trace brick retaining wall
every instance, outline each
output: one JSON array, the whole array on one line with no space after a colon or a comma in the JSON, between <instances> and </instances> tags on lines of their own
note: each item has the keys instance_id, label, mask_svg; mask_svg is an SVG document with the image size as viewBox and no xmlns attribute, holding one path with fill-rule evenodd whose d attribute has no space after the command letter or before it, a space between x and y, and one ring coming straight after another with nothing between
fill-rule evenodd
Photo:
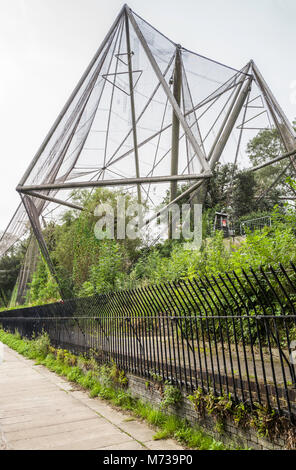
<instances>
[{"instance_id":1,"label":"brick retaining wall","mask_svg":"<svg viewBox=\"0 0 296 470\"><path fill-rule=\"evenodd\" d=\"M245 429L236 425L232 420L225 420L223 432L217 432L216 427L216 423L214 417L208 415L203 418L198 417L193 405L186 397L186 395L183 391L183 399L176 407L168 409L170 412L188 420L191 424L200 426L206 432L217 440L222 442L227 445L251 448L257 450L285 450L285 443L283 439L277 438L274 443L267 439L258 437L255 429ZM159 406L162 400L161 389L162 388L160 383L131 374L127 374L129 382L128 386L131 393L136 396L157 406Z\"/></svg>"}]
</instances>

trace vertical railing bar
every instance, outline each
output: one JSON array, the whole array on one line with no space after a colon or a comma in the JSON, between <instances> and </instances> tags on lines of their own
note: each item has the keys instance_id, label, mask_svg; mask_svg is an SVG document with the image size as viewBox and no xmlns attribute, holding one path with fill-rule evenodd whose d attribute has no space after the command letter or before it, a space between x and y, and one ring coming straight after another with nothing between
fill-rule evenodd
<instances>
[{"instance_id":1,"label":"vertical railing bar","mask_svg":"<svg viewBox=\"0 0 296 470\"><path fill-rule=\"evenodd\" d=\"M190 350L192 351L193 359L195 368L194 370L195 374L195 378L197 373L196 368L195 354L194 347L193 336L191 320L189 318L189 321L191 329L191 338L192 344L190 344L187 333L187 320L188 319L184 318L185 326L185 335L187 347L187 352L189 369L190 373L190 384L191 390L193 390L193 386L192 371L191 363ZM188 306L186 302L184 302L185 305L190 317L192 316L193 312L192 313L193 306L182 285L182 281L179 281L178 285L180 288L182 292L184 297L188 300L191 307L191 309ZM177 288L176 282L174 282L175 287ZM186 316L186 311L185 314Z\"/></svg>"},{"instance_id":2,"label":"vertical railing bar","mask_svg":"<svg viewBox=\"0 0 296 470\"><path fill-rule=\"evenodd\" d=\"M192 344L193 358L194 366L195 384L195 388L199 387L198 386L197 375L197 366L195 350L194 341L194 336L192 322L192 316L194 316L196 321L196 316L194 315L195 311L195 307L193 303L192 303L190 299L191 295L190 294L190 290L188 289L188 285L186 281L183 281L183 286L185 286L187 292L186 294L181 284L181 288L184 293L187 297L192 309L192 311L189 322L190 322L191 338ZM192 373L191 375L191 385L193 391L192 377ZM188 296L188 292L190 296L189 298Z\"/></svg>"},{"instance_id":3,"label":"vertical railing bar","mask_svg":"<svg viewBox=\"0 0 296 470\"><path fill-rule=\"evenodd\" d=\"M108 313L108 324L109 334L110 342L109 340L110 348L110 355L109 359L110 363L114 360L114 335L112 329L112 327L113 319L116 314L116 311L115 313L110 310ZM116 292L114 296L115 299L119 297L118 296Z\"/></svg>"},{"instance_id":4,"label":"vertical railing bar","mask_svg":"<svg viewBox=\"0 0 296 470\"><path fill-rule=\"evenodd\" d=\"M291 300L289 295L287 291L283 285L275 270L274 270L272 266L270 266L271 271L277 282L287 299L292 309L293 313L295 313L295 307L292 301ZM282 265L279 262L279 266L286 279L288 280L290 286L295 289Z\"/></svg>"},{"instance_id":5,"label":"vertical railing bar","mask_svg":"<svg viewBox=\"0 0 296 470\"><path fill-rule=\"evenodd\" d=\"M167 291L167 284L159 285L159 287L165 298L165 299L169 302L171 314L171 323L173 346L175 363L176 379L179 374L180 383L181 387L183 382L182 378L181 367L181 362L179 346L179 339L178 335L177 328L176 329L176 338L177 346L176 350L177 354L177 358L176 359L175 350L175 343L174 324L176 326L175 321L175 310L170 300L170 296L167 295L168 291L166 293L165 289L165 287ZM179 373L178 375L177 371L177 369Z\"/></svg>"},{"instance_id":6,"label":"vertical railing bar","mask_svg":"<svg viewBox=\"0 0 296 470\"><path fill-rule=\"evenodd\" d=\"M162 374L163 380L168 379L168 369L167 358L166 345L166 341L164 344L164 349L165 353L163 354L162 340L161 327L161 318L163 318L163 314L162 316L161 313L162 308L155 290L155 287L153 286L152 285L150 291L157 304L158 308L157 315L159 323L159 332L160 346L161 356ZM163 356L165 356L165 364L163 361ZM164 368L164 364L166 368L166 375L164 369Z\"/></svg>"},{"instance_id":7,"label":"vertical railing bar","mask_svg":"<svg viewBox=\"0 0 296 470\"><path fill-rule=\"evenodd\" d=\"M103 300L101 296L101 300L106 301L106 308L103 309L103 317L105 321L106 325L106 329L107 327L109 332L108 337L109 340L107 344L106 343L107 349L107 354L108 360L110 363L112 346L111 343L112 339L110 339L109 321L109 317L115 315L116 315L116 308L114 304L116 304L117 297L115 293L110 292L105 295ZM102 346L104 345L103 336L102 338ZM102 350L104 351L103 347ZM102 317L102 315L99 316Z\"/></svg>"},{"instance_id":8,"label":"vertical railing bar","mask_svg":"<svg viewBox=\"0 0 296 470\"><path fill-rule=\"evenodd\" d=\"M178 383L177 376L174 380L174 376L172 364L172 360L170 342L170 324L168 316L168 308L167 304L164 300L160 291L159 287L156 285L155 287L158 294L158 298L163 302L165 302L161 304L165 307L166 320L167 324L168 338L169 353L170 361L171 379L172 383ZM174 359L175 369L175 375L177 371L176 365L176 361L175 350L174 339L172 336L173 348ZM169 308L169 312L170 314L170 310ZM172 333L173 335L173 331L172 329Z\"/></svg>"},{"instance_id":9,"label":"vertical railing bar","mask_svg":"<svg viewBox=\"0 0 296 470\"><path fill-rule=\"evenodd\" d=\"M133 289L128 292L128 300L130 300L129 297L131 298L133 302L133 306L136 310L137 318L140 319L142 318L142 312L140 308L139 301L138 303L137 290ZM142 369L141 351L144 349L138 333L138 328L134 329L133 327L137 342L137 356L138 366L137 366L139 370ZM138 350L139 345L140 346L140 350Z\"/></svg>"},{"instance_id":10,"label":"vertical railing bar","mask_svg":"<svg viewBox=\"0 0 296 470\"><path fill-rule=\"evenodd\" d=\"M148 316L146 315L144 317L148 319L149 331L149 337L148 335L149 340L147 341L149 345L147 348L149 360L149 368L148 373L149 371L149 376L152 376L152 371L151 373L150 369L153 369L153 357L155 357L154 354L154 342L152 336L152 324L153 318L151 318L151 316L150 312L148 312ZM145 289L146 288L142 288L140 291L144 298ZM146 325L146 330L148 334L148 332L147 327Z\"/></svg>"},{"instance_id":11,"label":"vertical railing bar","mask_svg":"<svg viewBox=\"0 0 296 470\"><path fill-rule=\"evenodd\" d=\"M243 297L241 295L241 299L245 306L247 314L247 320L250 339L251 353L252 357L254 374L257 392L257 395L259 403L261 403L261 397L259 383L258 378L256 361L255 356L253 343L251 326L250 317L250 313L248 308L244 301ZM239 285L249 301L256 312L256 307L253 303L249 295L235 271L233 271L233 275L234 275ZM251 405L253 404L253 400L251 400Z\"/></svg>"},{"instance_id":12,"label":"vertical railing bar","mask_svg":"<svg viewBox=\"0 0 296 470\"><path fill-rule=\"evenodd\" d=\"M201 277L199 275L198 280L201 284L202 288L198 285L196 277L195 279L194 277L193 281L198 289L209 309L211 313L210 317L209 316L206 308L204 306L205 317L207 328L209 345L210 357L210 361L212 370L213 384L214 393L217 394L216 386L215 373L215 369L213 359L213 355L211 342L211 338L209 324L209 318L213 318L212 319L212 324L213 322L214 313L212 307L203 291L204 288L208 295L208 291ZM220 393L223 391L221 379L220 369L220 365L218 368L219 374L219 379ZM217 360L217 365L219 364L219 360L218 357L217 352L216 350ZM214 329L215 331L215 327L213 324Z\"/></svg>"},{"instance_id":13,"label":"vertical railing bar","mask_svg":"<svg viewBox=\"0 0 296 470\"><path fill-rule=\"evenodd\" d=\"M108 337L109 339L110 337L110 316L111 312L109 311L108 310L106 317L106 329ZM108 343L109 344L106 344L108 352L108 363L112 362L111 361L111 349L112 347L110 339Z\"/></svg>"},{"instance_id":14,"label":"vertical railing bar","mask_svg":"<svg viewBox=\"0 0 296 470\"><path fill-rule=\"evenodd\" d=\"M151 354L151 339L149 335L149 342L147 338L148 334L147 321L149 326L149 314L147 317L147 313L144 313L143 316L145 324L145 330L144 334L145 342L145 346L144 351L146 351L146 364L145 366L147 370L146 376L150 377L150 361L149 357ZM138 296L138 292L137 290L137 294Z\"/></svg>"},{"instance_id":15,"label":"vertical railing bar","mask_svg":"<svg viewBox=\"0 0 296 470\"><path fill-rule=\"evenodd\" d=\"M178 313L177 317L175 314L175 321L177 338L178 350L179 352L179 341L178 328L180 329L181 343L182 351L183 355L184 369L184 384L187 390L187 380L186 363L185 359L184 340L184 336L182 330L179 325L179 321L180 317L179 312L179 308L175 300L175 293L170 282L169 283L168 281L167 286L172 292L172 297L171 297L174 303ZM179 361L180 375L181 373L181 361ZM180 357L180 352L179 355Z\"/></svg>"},{"instance_id":16,"label":"vertical railing bar","mask_svg":"<svg viewBox=\"0 0 296 470\"><path fill-rule=\"evenodd\" d=\"M240 359L240 355L238 349L238 345L236 331L236 327L234 319L234 313L228 300L226 296L220 288L220 285L218 288L222 295L228 305L228 306L231 311L231 316L233 328L234 338L237 358L239 373L239 378L240 382L243 401L245 401L245 397L243 383L241 368ZM231 297L231 292L221 275L219 275L219 277L224 286L227 290Z\"/></svg>"},{"instance_id":17,"label":"vertical railing bar","mask_svg":"<svg viewBox=\"0 0 296 470\"><path fill-rule=\"evenodd\" d=\"M141 289L142 296L141 299L148 306L148 310L150 314L151 329L152 335L150 335L150 337L152 341L153 348L154 362L156 365L156 369L154 370L158 370L158 375L162 375L161 371L162 367L160 363L159 352L159 348L154 326L155 316L152 311L152 316L151 313L151 307L154 311L154 314L158 311L152 302L152 306L151 304L151 287L145 287Z\"/></svg>"},{"instance_id":18,"label":"vertical railing bar","mask_svg":"<svg viewBox=\"0 0 296 470\"><path fill-rule=\"evenodd\" d=\"M133 343L131 339L131 335L130 316L130 312L126 312L128 313L128 315L126 314L124 315L125 319L124 323L125 323L126 332L127 346L127 355L128 369L130 372L134 372L134 366L133 362L131 365L131 358L134 356L133 351ZM126 302L124 297L119 296L120 301L123 308ZM126 308L122 309L125 310L125 309Z\"/></svg>"},{"instance_id":19,"label":"vertical railing bar","mask_svg":"<svg viewBox=\"0 0 296 470\"><path fill-rule=\"evenodd\" d=\"M205 390L204 386L203 373L203 368L201 356L200 345L199 334L198 329L199 331L199 326L197 323L197 319L195 314L195 321L197 340L198 350L198 354L200 367L201 385L203 390ZM200 323L200 329L201 327L203 345L205 361L205 365L207 381L207 386L209 390L208 369L207 364L207 360L205 352L204 332L203 327L203 323L202 318L199 319ZM188 291L190 294L197 308L200 315L201 316L202 316L202 312L196 300L192 294L189 288L187 287ZM188 282L192 290L196 295L199 300L199 297L193 285L190 280L188 278Z\"/></svg>"},{"instance_id":20,"label":"vertical railing bar","mask_svg":"<svg viewBox=\"0 0 296 470\"><path fill-rule=\"evenodd\" d=\"M215 315L212 307L210 303L206 297L205 300L209 307L211 314L213 329L214 333L215 347L217 359L217 364L219 376L219 384L221 392L221 396L223 393L223 388L221 378L220 362L219 353L217 347L217 341L215 327ZM223 330L220 317L218 318L218 322L221 340L222 346L222 356L224 368L226 383L226 390L229 395L229 388L227 368L224 346ZM220 311L210 291L206 286L202 278L200 276L200 281L203 287L206 291L209 298L215 307L217 311ZM209 286L212 290L214 295L220 303L224 310L224 307L211 283L208 277L204 276ZM230 360L232 366L232 359L230 345L230 340L228 335L228 345L230 353ZM226 330L228 333L228 322L226 318ZM233 375L233 383L235 389L235 380Z\"/></svg>"},{"instance_id":21,"label":"vertical railing bar","mask_svg":"<svg viewBox=\"0 0 296 470\"><path fill-rule=\"evenodd\" d=\"M251 405L252 406L253 406L253 402L252 395L250 379L249 373L248 358L246 350L243 321L242 320L241 315L239 315L240 327L242 339L243 347L244 359L246 371L248 387L249 394L249 398ZM228 280L232 286L238 296L244 305L245 305L238 289L235 285L228 272L225 273L225 274ZM234 295L233 296L230 290L230 294L239 309L240 309L240 307ZM248 315L248 310L247 313Z\"/></svg>"},{"instance_id":22,"label":"vertical railing bar","mask_svg":"<svg viewBox=\"0 0 296 470\"><path fill-rule=\"evenodd\" d=\"M158 354L156 354L157 346L155 345L156 341L155 339L154 324L154 318L150 311L149 310L150 309L149 298L147 295L147 291L150 292L150 289L146 287L142 288L141 287L141 292L142 296L141 297L141 301L145 302L145 304L149 306L148 307L149 314L151 331L150 338L150 346L152 343L152 347L151 352L153 352L153 361L151 361L155 366L155 372L156 374L158 370L158 375L160 375L160 367Z\"/></svg>"},{"instance_id":23,"label":"vertical railing bar","mask_svg":"<svg viewBox=\"0 0 296 470\"><path fill-rule=\"evenodd\" d=\"M155 339L158 362L159 365L158 370L159 375L162 376L163 380L165 380L164 366L163 361L163 353L161 339L161 332L160 328L156 328L156 332ZM153 301L152 304L152 308L154 309L155 323L157 324L159 320L159 314L160 316L159 308L160 306L156 295L153 286L148 287L150 288L145 288L145 295L147 295L147 290L149 290L150 298L150 303L149 305L151 306L151 298L155 301L156 299L156 306ZM160 341L160 345L158 339L158 335L157 333L159 329ZM159 354L161 354L161 361L159 358ZM149 303L149 298L147 298L148 302Z\"/></svg>"},{"instance_id":24,"label":"vertical railing bar","mask_svg":"<svg viewBox=\"0 0 296 470\"><path fill-rule=\"evenodd\" d=\"M133 365L132 370L137 373L140 369L139 362L138 342L137 332L134 327L133 322L135 317L133 311L129 311L129 325L131 337L132 353L132 357L131 355L130 360L133 360ZM123 295L124 301L129 304L130 302L130 298L133 294L134 290L132 289L129 291L120 291Z\"/></svg>"},{"instance_id":25,"label":"vertical railing bar","mask_svg":"<svg viewBox=\"0 0 296 470\"><path fill-rule=\"evenodd\" d=\"M137 363L138 373L139 374L143 375L143 368L141 350L142 352L143 347L141 343L141 341L139 337L139 319L141 319L141 316L134 316L134 328L136 344L137 354L138 359Z\"/></svg>"},{"instance_id":26,"label":"vertical railing bar","mask_svg":"<svg viewBox=\"0 0 296 470\"><path fill-rule=\"evenodd\" d=\"M284 293L289 303L292 307L293 313L294 311L294 306L290 299L288 294L282 285L276 273L272 267L271 265L270 267L271 273L272 273L278 284ZM294 372L294 368L290 361L286 356L282 350L282 348L280 348L280 354L282 355L286 362L290 370L291 375L293 375L293 371L291 374L291 368ZM274 289L271 283L264 272L263 273L263 274L267 281L271 289L274 291ZM285 316L284 308L283 306L283 313Z\"/></svg>"},{"instance_id":27,"label":"vertical railing bar","mask_svg":"<svg viewBox=\"0 0 296 470\"><path fill-rule=\"evenodd\" d=\"M276 338L276 343L279 351L279 355L280 359L282 375L284 383L286 399L287 400L289 415L292 416L291 410L291 406L288 392L286 375L285 370L285 368L283 362L283 357L284 357L289 365L289 361L286 359L281 347L276 320L275 321L276 316L272 318L273 321ZM270 281L266 275L262 267L261 267L260 271L266 280L269 286L276 296L278 299L278 297ZM276 375L274 374L275 377L275 381L276 393L278 399L278 386L276 378ZM272 353L272 349L271 351L271 359L272 371L274 370ZM281 411L280 404L279 405L279 411ZM279 399L278 402L279 404Z\"/></svg>"},{"instance_id":28,"label":"vertical railing bar","mask_svg":"<svg viewBox=\"0 0 296 470\"><path fill-rule=\"evenodd\" d=\"M260 330L258 327L258 322L257 317L255 320L258 338L259 347L261 362L265 392L266 397L269 409L270 408L271 408L270 404L270 400L267 381L266 374L264 357L263 356L263 352L260 334ZM245 272L244 270L242 271L247 281L256 297L258 299L258 295L254 288L254 287L249 277ZM262 304L260 296L259 297L259 301L262 307L264 313L265 315L265 308L264 304ZM258 286L260 290L262 290L257 278L254 276ZM269 339L269 335L267 333L267 337L268 343L270 343ZM265 325L264 324L266 330L266 323ZM251 269L251 273L253 274Z\"/></svg>"},{"instance_id":29,"label":"vertical railing bar","mask_svg":"<svg viewBox=\"0 0 296 470\"><path fill-rule=\"evenodd\" d=\"M118 322L118 316L117 314L112 316L113 320L114 339L113 356L113 357L118 368L121 369L121 362L120 358L119 351L121 347L121 339Z\"/></svg>"}]
</instances>

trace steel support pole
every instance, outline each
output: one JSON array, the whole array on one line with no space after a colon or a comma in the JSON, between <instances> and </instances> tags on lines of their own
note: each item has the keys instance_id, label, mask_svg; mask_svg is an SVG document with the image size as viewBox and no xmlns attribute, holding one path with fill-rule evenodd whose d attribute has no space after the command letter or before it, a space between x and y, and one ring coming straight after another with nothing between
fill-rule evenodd
<instances>
[{"instance_id":1,"label":"steel support pole","mask_svg":"<svg viewBox=\"0 0 296 470\"><path fill-rule=\"evenodd\" d=\"M296 144L296 134L293 128L285 114L271 91L254 61L251 61L252 67L253 72L258 85L264 97L267 106L273 118L275 124L282 139L284 145L287 152L294 151ZM296 166L295 157L290 156L290 160L293 166L295 173L296 171ZM278 115L282 122L283 123L279 122Z\"/></svg>"},{"instance_id":2,"label":"steel support pole","mask_svg":"<svg viewBox=\"0 0 296 470\"><path fill-rule=\"evenodd\" d=\"M223 122L219 132L212 148L209 154L210 162L210 167L212 171L216 164L219 160L223 152L232 131L238 118L239 114L250 91L252 77L247 78L247 79L243 89L241 89L242 85L240 85L235 95L234 99L230 108ZM199 203L203 203L206 196L207 190L207 181L202 185L205 186L203 192L201 187L199 190L200 195L196 197Z\"/></svg>"},{"instance_id":3,"label":"steel support pole","mask_svg":"<svg viewBox=\"0 0 296 470\"><path fill-rule=\"evenodd\" d=\"M237 89L232 100L228 110L224 118L220 127L210 150L207 158L210 163L211 171L215 165L218 161L220 157L222 152L221 151L220 155L217 154L211 164L211 158L217 147L220 139L233 111L236 104L245 80L243 80L238 83ZM192 200L193 198L199 203L204 204L204 203L208 189L208 181L203 184L199 184L198 188L199 188L195 195L192 195ZM250 63L243 68L247 71L245 72L247 75L250 67ZM250 80L250 77L247 79Z\"/></svg>"},{"instance_id":4,"label":"steel support pole","mask_svg":"<svg viewBox=\"0 0 296 470\"><path fill-rule=\"evenodd\" d=\"M272 103L277 113L281 118L283 122L284 122L287 129L293 142L295 143L296 139L296 133L280 105L276 99L268 85L262 75L254 61L251 61L253 71L256 78L260 83L260 85L264 85L262 87L262 91L264 95L264 96L268 96L268 97Z\"/></svg>"},{"instance_id":5,"label":"steel support pole","mask_svg":"<svg viewBox=\"0 0 296 470\"><path fill-rule=\"evenodd\" d=\"M180 126L180 122L174 110L173 109L172 122L172 138L171 161L171 175L178 175L179 146ZM182 77L181 56L181 52L180 47L177 46L176 50L175 65L173 79L173 91L174 97L179 107L181 103ZM171 182L171 195L170 200L172 201L176 198L177 186L177 182L173 181L175 182Z\"/></svg>"},{"instance_id":6,"label":"steel support pole","mask_svg":"<svg viewBox=\"0 0 296 470\"><path fill-rule=\"evenodd\" d=\"M29 191L37 191L57 189L65 190L68 189L87 188L96 187L117 186L121 186L137 184L142 184L155 183L155 184L174 181L182 181L197 180L211 177L211 173L207 172L200 173L202 174L184 175L154 176L135 178L114 179L108 180L87 181L79 182L52 183L48 183L37 185L33 185L19 186L16 188L18 192L25 193Z\"/></svg>"},{"instance_id":7,"label":"steel support pole","mask_svg":"<svg viewBox=\"0 0 296 470\"><path fill-rule=\"evenodd\" d=\"M179 146L180 128L180 122L174 110L173 109L172 120L172 138L171 161L171 175L178 175ZM177 104L180 108L181 101L182 79L181 49L179 45L176 49L175 64L173 79L173 94ZM177 194L177 181L172 181L170 185L170 201L172 201L176 198ZM168 235L170 240L172 237L172 214L170 214L169 227L169 231Z\"/></svg>"},{"instance_id":8,"label":"steel support pole","mask_svg":"<svg viewBox=\"0 0 296 470\"><path fill-rule=\"evenodd\" d=\"M212 152L210 161L210 165L211 169L212 169L220 158L222 154L226 144L238 118L240 112L248 95L253 77L249 77L246 81L245 85L241 91L234 106L233 107L223 131L220 136Z\"/></svg>"},{"instance_id":9,"label":"steel support pole","mask_svg":"<svg viewBox=\"0 0 296 470\"><path fill-rule=\"evenodd\" d=\"M24 191L22 190L18 192L25 194L41 199L61 205L63 205L70 208L82 211L85 209L83 207L73 203L48 196L49 195L44 195L40 193L32 191Z\"/></svg>"},{"instance_id":10,"label":"steel support pole","mask_svg":"<svg viewBox=\"0 0 296 470\"><path fill-rule=\"evenodd\" d=\"M32 198L26 195L21 195L22 200L28 216L33 232L38 244L41 253L52 275L56 282L62 298L64 297L59 282L55 269L47 249L46 243L43 236L41 227L40 225L38 212Z\"/></svg>"},{"instance_id":11,"label":"steel support pole","mask_svg":"<svg viewBox=\"0 0 296 470\"><path fill-rule=\"evenodd\" d=\"M269 161L256 166L249 169L249 171L254 172L261 169L265 167L273 164L283 160L284 159L288 158L296 154L296 147L293 151L286 153Z\"/></svg>"},{"instance_id":12,"label":"steel support pole","mask_svg":"<svg viewBox=\"0 0 296 470\"><path fill-rule=\"evenodd\" d=\"M129 82L130 94L131 114L133 134L133 138L134 150L135 161L136 177L140 179L140 171L139 162L138 147L136 121L135 107L134 94L133 76L132 67L132 57L133 53L131 50L130 42L129 19L127 14L127 10L125 8L125 24L126 36L127 50L128 64ZM141 204L141 189L140 184L137 184L138 203Z\"/></svg>"},{"instance_id":13,"label":"steel support pole","mask_svg":"<svg viewBox=\"0 0 296 470\"><path fill-rule=\"evenodd\" d=\"M208 159L210 160L213 153L221 136L224 129L227 123L231 113L239 95L242 88L244 82L241 82L237 88L237 89L231 103L227 112L218 131L218 132L214 141L208 155Z\"/></svg>"}]
</instances>

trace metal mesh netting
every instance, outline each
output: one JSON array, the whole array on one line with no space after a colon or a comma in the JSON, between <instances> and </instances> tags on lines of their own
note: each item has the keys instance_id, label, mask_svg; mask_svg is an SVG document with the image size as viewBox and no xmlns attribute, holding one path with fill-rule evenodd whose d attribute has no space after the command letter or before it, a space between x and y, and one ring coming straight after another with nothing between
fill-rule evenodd
<instances>
[{"instance_id":1,"label":"metal mesh netting","mask_svg":"<svg viewBox=\"0 0 296 470\"><path fill-rule=\"evenodd\" d=\"M25 302L28 288L31 281L32 281L33 275L36 269L38 261L40 257L38 245L36 240L34 236L31 236L28 247L25 257L24 262L19 273L17 281L17 289L16 304L23 305Z\"/></svg>"},{"instance_id":2,"label":"metal mesh netting","mask_svg":"<svg viewBox=\"0 0 296 470\"><path fill-rule=\"evenodd\" d=\"M65 201L71 201L71 189L56 188L41 190L37 187L46 184L111 180L115 183L119 179L156 176L161 177L171 175L172 129L173 106L168 94L155 71L157 67L168 86L173 93L176 53L180 53L182 78L180 100L180 109L193 136L196 146L184 126L180 126L178 175L197 175L203 172L202 164L196 150L197 145L202 156L209 161L242 88L250 77L254 78L253 68L249 64L240 71L192 52L174 43L130 10L125 7L118 17L83 77L33 161L21 182L22 188L35 186L34 192L25 196L35 204L36 210L31 212L30 218L47 217L55 211L60 211L61 205L35 196L37 192L44 197L55 198ZM235 162L247 168L248 162L245 150L247 142L262 128L272 128L275 116L267 105L268 97L262 95L260 79L256 75L240 113L221 156L222 163ZM0 240L0 256L27 233L30 226L25 207L21 204ZM153 206L160 203L170 183L140 185L142 198ZM151 62L137 28L143 37L156 65ZM129 189L136 194L137 186L133 184ZM282 117L276 116L285 129ZM137 162L135 148L138 153L138 167Z\"/></svg>"}]
</instances>

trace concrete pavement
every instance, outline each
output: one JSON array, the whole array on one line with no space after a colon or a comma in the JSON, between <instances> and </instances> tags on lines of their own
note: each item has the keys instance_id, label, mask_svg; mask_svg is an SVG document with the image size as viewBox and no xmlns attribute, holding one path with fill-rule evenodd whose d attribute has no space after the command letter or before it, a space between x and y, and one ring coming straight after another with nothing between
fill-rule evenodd
<instances>
[{"instance_id":1,"label":"concrete pavement","mask_svg":"<svg viewBox=\"0 0 296 470\"><path fill-rule=\"evenodd\" d=\"M101 399L90 399L87 392L78 390L72 384L48 370L43 366L35 365L34 361L29 360L5 346L4 351L4 361L0 366L0 449L31 450L165 450L183 449L180 445L171 439L158 441L153 441L154 430L144 423L114 409Z\"/></svg>"}]
</instances>

